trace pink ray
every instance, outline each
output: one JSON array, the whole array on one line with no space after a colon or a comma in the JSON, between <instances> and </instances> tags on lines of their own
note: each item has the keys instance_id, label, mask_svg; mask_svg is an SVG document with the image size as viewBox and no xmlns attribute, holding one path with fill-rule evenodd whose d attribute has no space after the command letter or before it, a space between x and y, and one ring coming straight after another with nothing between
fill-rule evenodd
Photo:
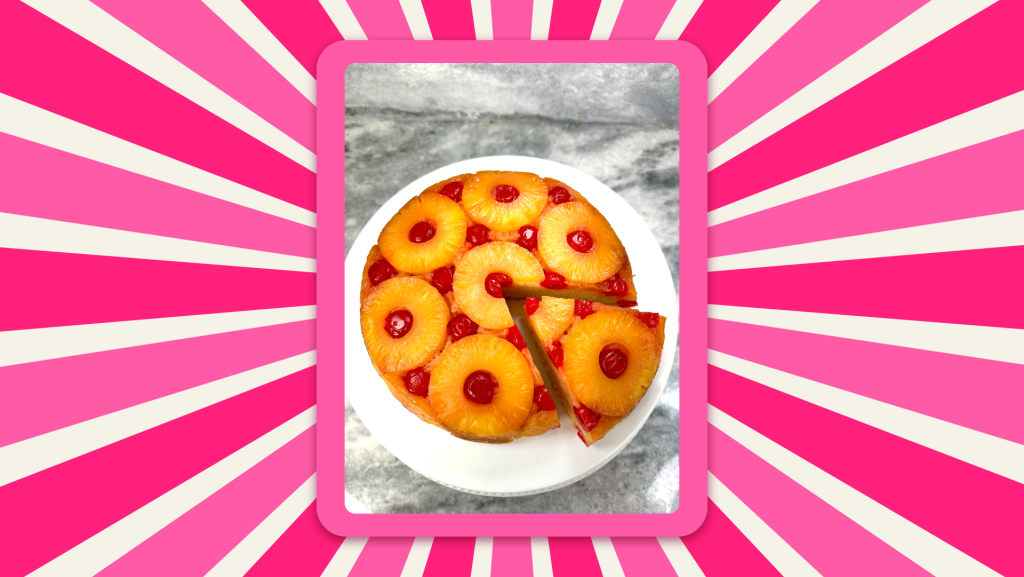
<instances>
[{"instance_id":1,"label":"pink ray","mask_svg":"<svg viewBox=\"0 0 1024 577\"><path fill-rule=\"evenodd\" d=\"M649 40L654 39L664 23L675 2L674 0L625 0L622 5L609 38L613 40Z\"/></svg>"},{"instance_id":2,"label":"pink ray","mask_svg":"<svg viewBox=\"0 0 1024 577\"><path fill-rule=\"evenodd\" d=\"M315 275L311 273L275 270L12 249L0 249L0 268L16 282L4 284L0 301L0 330L15 330L237 311L315 305Z\"/></svg>"},{"instance_id":3,"label":"pink ray","mask_svg":"<svg viewBox=\"0 0 1024 577\"><path fill-rule=\"evenodd\" d=\"M817 4L717 97L709 106L708 115L715 120L708 123L710 151L791 96L926 3L927 0L868 0L852 3L841 0L824 0Z\"/></svg>"},{"instance_id":4,"label":"pink ray","mask_svg":"<svg viewBox=\"0 0 1024 577\"><path fill-rule=\"evenodd\" d=\"M0 368L0 396L5 400L0 405L0 447L140 404L291 357L315 349L315 321L310 320L76 356Z\"/></svg>"},{"instance_id":5,"label":"pink ray","mask_svg":"<svg viewBox=\"0 0 1024 577\"><path fill-rule=\"evenodd\" d=\"M868 575L880 577L926 577L930 574L878 538L716 428L708 424L709 470L762 520L768 525L822 575L857 577Z\"/></svg>"},{"instance_id":6,"label":"pink ray","mask_svg":"<svg viewBox=\"0 0 1024 577\"><path fill-rule=\"evenodd\" d=\"M378 577L386 575L400 575L413 544L414 538L398 538L372 537L366 543L348 577Z\"/></svg>"},{"instance_id":7,"label":"pink ray","mask_svg":"<svg viewBox=\"0 0 1024 577\"><path fill-rule=\"evenodd\" d=\"M311 427L133 549L97 574L103 577L136 577L143 574L152 577L176 577L184 575L203 575L211 569L314 472L315 427ZM301 554L290 559L290 575L302 575L303 564L311 561L311 547L302 549ZM319 571L308 575L319 575L328 561L324 561ZM284 534L274 547L286 539Z\"/></svg>"},{"instance_id":8,"label":"pink ray","mask_svg":"<svg viewBox=\"0 0 1024 577\"><path fill-rule=\"evenodd\" d=\"M834 387L1012 441L1024 444L1024 422L1020 418L1019 407L1024 406L1024 365L992 361L962 356L713 319L709 319L709 348Z\"/></svg>"},{"instance_id":9,"label":"pink ray","mask_svg":"<svg viewBox=\"0 0 1024 577\"><path fill-rule=\"evenodd\" d=\"M315 174L309 170L24 4L9 2L0 21L0 53L19 54L19 58L5 58L0 69L0 91L10 96L312 211L315 207Z\"/></svg>"},{"instance_id":10,"label":"pink ray","mask_svg":"<svg viewBox=\"0 0 1024 577\"><path fill-rule=\"evenodd\" d=\"M612 541L616 555L626 577L673 577L677 575L656 538L650 537L627 538L623 537L612 537Z\"/></svg>"},{"instance_id":11,"label":"pink ray","mask_svg":"<svg viewBox=\"0 0 1024 577\"><path fill-rule=\"evenodd\" d=\"M703 524L692 534L681 538L692 556L706 577L753 576L782 576L777 570L717 506L709 498L706 518Z\"/></svg>"},{"instance_id":12,"label":"pink ray","mask_svg":"<svg viewBox=\"0 0 1024 577\"><path fill-rule=\"evenodd\" d=\"M364 32L369 40L412 40L412 35L403 11L398 0L348 0L349 6Z\"/></svg>"},{"instance_id":13,"label":"pink ray","mask_svg":"<svg viewBox=\"0 0 1024 577\"><path fill-rule=\"evenodd\" d=\"M315 404L315 366L273 382L9 484L0 488L0 503L4 503L4 523L0 523L0 541L19 554L0 564L0 577L23 575L34 570ZM53 530L55 521L60 523L60 531Z\"/></svg>"},{"instance_id":14,"label":"pink ray","mask_svg":"<svg viewBox=\"0 0 1024 577\"><path fill-rule=\"evenodd\" d=\"M729 0L704 0L678 40L692 42L705 56L709 77L735 49L773 9L780 0L747 0L741 8Z\"/></svg>"},{"instance_id":15,"label":"pink ray","mask_svg":"<svg viewBox=\"0 0 1024 577\"><path fill-rule=\"evenodd\" d=\"M475 40L476 36L470 0L422 0L423 8L430 28L432 40Z\"/></svg>"},{"instance_id":16,"label":"pink ray","mask_svg":"<svg viewBox=\"0 0 1024 577\"><path fill-rule=\"evenodd\" d=\"M710 227L709 256L718 256L930 224L1024 209L1024 195L1020 194L1019 184L1024 178L1024 169L1018 161L1024 148L1024 131L1019 131L788 203Z\"/></svg>"},{"instance_id":17,"label":"pink ray","mask_svg":"<svg viewBox=\"0 0 1024 577\"><path fill-rule=\"evenodd\" d=\"M476 537L435 537L432 543L426 565L422 577L445 577L459 575L470 575L473 561Z\"/></svg>"},{"instance_id":18,"label":"pink ray","mask_svg":"<svg viewBox=\"0 0 1024 577\"><path fill-rule=\"evenodd\" d=\"M493 538L491 569L491 577L518 577L532 574L532 551L529 537L517 537L499 538Z\"/></svg>"},{"instance_id":19,"label":"pink ray","mask_svg":"<svg viewBox=\"0 0 1024 577\"><path fill-rule=\"evenodd\" d=\"M320 522L316 512L317 504L315 500L307 508L245 575L253 577L275 577L286 575L293 577L317 577L323 572L342 543L345 539L327 531ZM306 453L304 457L307 462L303 467L308 470L315 462L313 455L314 447L304 447Z\"/></svg>"},{"instance_id":20,"label":"pink ray","mask_svg":"<svg viewBox=\"0 0 1024 577\"><path fill-rule=\"evenodd\" d=\"M320 55L326 47L335 42L343 39L337 28L318 0L292 0L285 2L274 0L242 0L245 4L312 76L316 77L316 65Z\"/></svg>"},{"instance_id":21,"label":"pink ray","mask_svg":"<svg viewBox=\"0 0 1024 577\"><path fill-rule=\"evenodd\" d=\"M495 40L529 40L531 36L532 18L532 4L522 2L518 0L491 0L491 8L493 36Z\"/></svg>"},{"instance_id":22,"label":"pink ray","mask_svg":"<svg viewBox=\"0 0 1024 577\"><path fill-rule=\"evenodd\" d=\"M283 77L200 0L163 0L144 2L129 0L99 0L95 3L107 12L270 123L310 150L315 151L314 105Z\"/></svg>"},{"instance_id":23,"label":"pink ray","mask_svg":"<svg viewBox=\"0 0 1024 577\"><path fill-rule=\"evenodd\" d=\"M1024 517L1024 489L1019 483L838 414L715 367L709 367L709 403L973 558L1003 574L1018 574L1024 571L1024 559L1015 552L1020 518Z\"/></svg>"},{"instance_id":24,"label":"pink ray","mask_svg":"<svg viewBox=\"0 0 1024 577\"><path fill-rule=\"evenodd\" d=\"M709 303L738 306L789 310L1009 328L1024 328L1024 270L1014 264L1024 260L1024 246L996 248L746 269L713 272L709 274Z\"/></svg>"},{"instance_id":25,"label":"pink ray","mask_svg":"<svg viewBox=\"0 0 1024 577\"><path fill-rule=\"evenodd\" d=\"M554 577L600 577L602 574L593 545L591 538L587 537L552 537L548 539L553 573Z\"/></svg>"},{"instance_id":26,"label":"pink ray","mask_svg":"<svg viewBox=\"0 0 1024 577\"><path fill-rule=\"evenodd\" d=\"M593 29L600 6L602 0L554 0L552 6L548 37L549 40L589 40Z\"/></svg>"},{"instance_id":27,"label":"pink ray","mask_svg":"<svg viewBox=\"0 0 1024 577\"><path fill-rule=\"evenodd\" d=\"M0 212L24 215L89 225L305 257L315 258L315 228L277 217L170 184L6 134L0 133L0 153L7 161L3 175L3 188L18 193L0 195Z\"/></svg>"},{"instance_id":28,"label":"pink ray","mask_svg":"<svg viewBox=\"0 0 1024 577\"><path fill-rule=\"evenodd\" d=\"M994 101L1024 89L1024 74L1006 74L1019 63L1018 55L1024 51L1024 37L1017 33L1016 23L1024 19L1024 2L997 2L944 34L709 172L709 210L715 209Z\"/></svg>"}]
</instances>

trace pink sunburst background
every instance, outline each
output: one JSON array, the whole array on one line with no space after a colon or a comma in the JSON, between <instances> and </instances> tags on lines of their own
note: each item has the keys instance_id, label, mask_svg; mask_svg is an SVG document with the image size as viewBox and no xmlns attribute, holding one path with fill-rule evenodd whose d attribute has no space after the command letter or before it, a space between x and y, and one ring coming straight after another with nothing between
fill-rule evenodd
<instances>
[{"instance_id":1,"label":"pink sunburst background","mask_svg":"<svg viewBox=\"0 0 1024 577\"><path fill-rule=\"evenodd\" d=\"M270 576L511 575L1024 575L1020 543L1024 510L1024 196L1024 74L1020 74L1024 4L1016 0L702 0L174 0L11 0L0 7L0 463L0 575L265 575ZM689 40L706 54L709 72L709 513L701 529L684 538L341 538L326 532L315 515L315 65L321 50L337 40L414 39Z\"/></svg>"}]
</instances>

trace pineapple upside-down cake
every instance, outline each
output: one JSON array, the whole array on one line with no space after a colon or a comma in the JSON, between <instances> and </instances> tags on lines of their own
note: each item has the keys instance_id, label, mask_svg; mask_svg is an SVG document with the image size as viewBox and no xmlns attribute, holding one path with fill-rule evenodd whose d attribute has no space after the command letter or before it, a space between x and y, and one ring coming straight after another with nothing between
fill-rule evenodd
<instances>
[{"instance_id":1,"label":"pineapple upside-down cake","mask_svg":"<svg viewBox=\"0 0 1024 577\"><path fill-rule=\"evenodd\" d=\"M577 191L562 182L523 172L486 171L456 176L433 185L408 202L387 224L366 259L360 290L362 332L369 356L394 397L416 416L465 440L500 444L520 437L538 435L560 426L552 394L560 401L587 447L601 438L636 407L659 369L666 320L658 314L635 311L637 293L625 248L605 218ZM529 334L546 353L543 362L553 391L547 387L504 300L525 297Z\"/></svg>"}]
</instances>

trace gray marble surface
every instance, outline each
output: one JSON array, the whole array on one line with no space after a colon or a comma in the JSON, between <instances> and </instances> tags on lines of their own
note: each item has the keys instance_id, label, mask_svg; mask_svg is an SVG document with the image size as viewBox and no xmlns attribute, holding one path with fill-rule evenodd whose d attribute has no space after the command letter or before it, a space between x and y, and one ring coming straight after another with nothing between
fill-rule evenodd
<instances>
[{"instance_id":1,"label":"gray marble surface","mask_svg":"<svg viewBox=\"0 0 1024 577\"><path fill-rule=\"evenodd\" d=\"M523 155L555 160L586 172L610 186L636 209L656 236L674 275L678 280L678 72L673 65L653 64L443 64L360 64L349 66L346 75L346 252L368 220L389 197L423 174L457 161L489 155ZM650 418L630 444L610 463L582 481L555 491L527 497L491 498L463 493L434 483L404 465L373 438L350 405L346 406L346 488L349 498L365 511L377 513L563 512L586 513L674 512L678 504L678 353L667 387Z\"/></svg>"}]
</instances>

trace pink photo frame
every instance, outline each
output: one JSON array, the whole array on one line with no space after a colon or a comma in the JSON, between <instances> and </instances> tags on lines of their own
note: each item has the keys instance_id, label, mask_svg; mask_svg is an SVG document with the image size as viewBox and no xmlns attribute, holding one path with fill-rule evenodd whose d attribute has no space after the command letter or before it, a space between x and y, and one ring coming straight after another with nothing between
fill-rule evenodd
<instances>
[{"instance_id":1,"label":"pink photo frame","mask_svg":"<svg viewBox=\"0 0 1024 577\"><path fill-rule=\"evenodd\" d=\"M433 42L387 41L383 42L338 42L325 49L318 62L317 119L318 182L317 367L317 510L324 527L339 535L384 536L631 536L686 535L696 530L705 519L707 503L707 222L707 130L706 63L700 51L687 42L628 41L624 42L437 41ZM344 120L345 69L352 63L669 63L678 67L680 84L679 147L680 224L679 441L680 469L679 508L671 514L353 514L345 507L344 340L345 147Z\"/></svg>"}]
</instances>

